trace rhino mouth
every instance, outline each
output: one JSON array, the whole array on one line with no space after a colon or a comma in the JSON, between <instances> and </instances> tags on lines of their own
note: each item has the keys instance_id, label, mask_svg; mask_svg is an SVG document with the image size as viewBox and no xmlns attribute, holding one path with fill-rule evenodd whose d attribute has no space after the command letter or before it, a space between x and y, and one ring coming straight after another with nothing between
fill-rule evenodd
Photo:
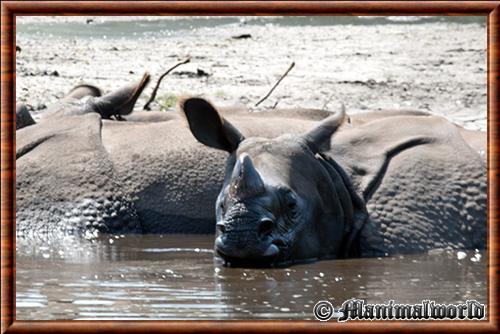
<instances>
[{"instance_id":1,"label":"rhino mouth","mask_svg":"<svg viewBox=\"0 0 500 334\"><path fill-rule=\"evenodd\" d=\"M256 258L241 258L223 254L221 251L217 250L217 254L222 260L225 267L244 268L264 268L275 267L279 266L280 262L276 262L273 258L268 257Z\"/></svg>"},{"instance_id":2,"label":"rhino mouth","mask_svg":"<svg viewBox=\"0 0 500 334\"><path fill-rule=\"evenodd\" d=\"M248 254L247 252L228 250L216 242L216 255L224 261L224 266L229 267L248 267L255 268L274 267L287 266L286 262L284 262L282 257L284 249L280 248L286 244L281 240L275 240L259 252Z\"/></svg>"}]
</instances>

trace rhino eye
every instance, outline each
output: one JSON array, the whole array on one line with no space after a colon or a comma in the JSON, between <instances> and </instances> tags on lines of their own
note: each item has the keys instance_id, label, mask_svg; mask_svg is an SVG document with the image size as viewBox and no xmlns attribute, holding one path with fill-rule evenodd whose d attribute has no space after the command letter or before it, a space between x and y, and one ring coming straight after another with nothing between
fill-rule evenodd
<instances>
[{"instance_id":1,"label":"rhino eye","mask_svg":"<svg viewBox=\"0 0 500 334\"><path fill-rule=\"evenodd\" d=\"M289 215L292 217L296 216L298 210L297 209L297 202L296 198L293 194L292 192L288 192L287 196L286 197L286 207Z\"/></svg>"}]
</instances>

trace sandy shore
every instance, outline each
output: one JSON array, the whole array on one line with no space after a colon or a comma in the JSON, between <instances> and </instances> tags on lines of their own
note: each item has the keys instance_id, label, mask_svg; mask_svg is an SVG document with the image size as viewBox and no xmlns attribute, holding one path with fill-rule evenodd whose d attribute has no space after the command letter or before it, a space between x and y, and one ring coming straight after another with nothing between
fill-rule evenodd
<instances>
[{"instance_id":1,"label":"sandy shore","mask_svg":"<svg viewBox=\"0 0 500 334\"><path fill-rule=\"evenodd\" d=\"M93 38L60 36L44 31L43 26L37 34L18 32L17 45L21 48L16 58L17 78L16 87L17 101L30 104L36 117L43 113L44 107L60 98L76 84L84 82L96 84L108 91L130 81L138 80L144 71L150 71L155 82L161 73L179 61L190 57L191 62L179 68L165 79L159 92L159 99L170 107L176 96L185 94L205 95L218 104L242 104L251 107L262 98L293 61L296 66L261 107L290 107L335 108L343 102L349 112L383 109L417 109L442 115L470 129L486 129L486 27L476 23L465 24L436 22L420 24L301 26L253 25L230 24L211 27L202 27L175 33L131 34L130 38L109 37L109 25ZM46 22L47 31L58 30L57 22ZM140 101L141 106L153 90L151 84ZM235 39L231 37L248 33L251 38ZM97 30L102 23L98 20L91 22ZM196 76L198 68L209 75ZM130 22L131 30L142 21ZM17 23L28 25L34 22L26 20ZM59 29L67 29L67 24Z\"/></svg>"}]
</instances>

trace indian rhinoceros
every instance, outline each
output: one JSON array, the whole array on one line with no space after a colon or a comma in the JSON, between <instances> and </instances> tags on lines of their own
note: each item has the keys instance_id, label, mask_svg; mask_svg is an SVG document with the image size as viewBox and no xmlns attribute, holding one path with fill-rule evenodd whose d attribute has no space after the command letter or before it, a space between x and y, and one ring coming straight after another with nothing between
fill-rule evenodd
<instances>
[{"instance_id":1,"label":"indian rhinoceros","mask_svg":"<svg viewBox=\"0 0 500 334\"><path fill-rule=\"evenodd\" d=\"M224 153L201 145L192 136L183 117L174 112L132 112L135 103L150 78L146 74L139 82L106 94L93 85L79 85L49 109L38 123L21 128L16 133L16 216L18 237L49 235L60 233L88 233L96 231L119 233L131 232L148 233L213 233L215 229L214 205L224 174ZM327 111L302 109L276 110L270 112L252 113L236 108L229 108L223 112L248 136L272 137L287 132L303 132L328 115Z\"/></svg>"},{"instance_id":2,"label":"indian rhinoceros","mask_svg":"<svg viewBox=\"0 0 500 334\"><path fill-rule=\"evenodd\" d=\"M486 241L486 165L477 148L467 144L464 137L477 144L485 141L485 133L472 135L441 117L417 112L406 113L395 112L363 115L345 125L345 111L340 110L302 134L284 134L271 139L247 135L239 131L240 125L228 122L211 103L201 98L186 98L180 105L189 123L190 129L199 142L228 154L225 179L216 202L216 252L228 265L243 266L278 266L324 259L388 255L422 252L437 248L467 249L484 248Z\"/></svg>"}]
</instances>

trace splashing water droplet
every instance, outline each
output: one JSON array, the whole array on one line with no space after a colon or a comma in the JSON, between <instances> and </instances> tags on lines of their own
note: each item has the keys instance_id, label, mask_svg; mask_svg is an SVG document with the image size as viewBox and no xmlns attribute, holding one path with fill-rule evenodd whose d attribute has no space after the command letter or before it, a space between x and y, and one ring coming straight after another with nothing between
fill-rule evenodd
<instances>
[{"instance_id":1,"label":"splashing water droplet","mask_svg":"<svg viewBox=\"0 0 500 334\"><path fill-rule=\"evenodd\" d=\"M465 256L467 256L465 252L461 251L459 251L458 253L457 251L457 256L458 260L462 260L463 259L467 257Z\"/></svg>"}]
</instances>

